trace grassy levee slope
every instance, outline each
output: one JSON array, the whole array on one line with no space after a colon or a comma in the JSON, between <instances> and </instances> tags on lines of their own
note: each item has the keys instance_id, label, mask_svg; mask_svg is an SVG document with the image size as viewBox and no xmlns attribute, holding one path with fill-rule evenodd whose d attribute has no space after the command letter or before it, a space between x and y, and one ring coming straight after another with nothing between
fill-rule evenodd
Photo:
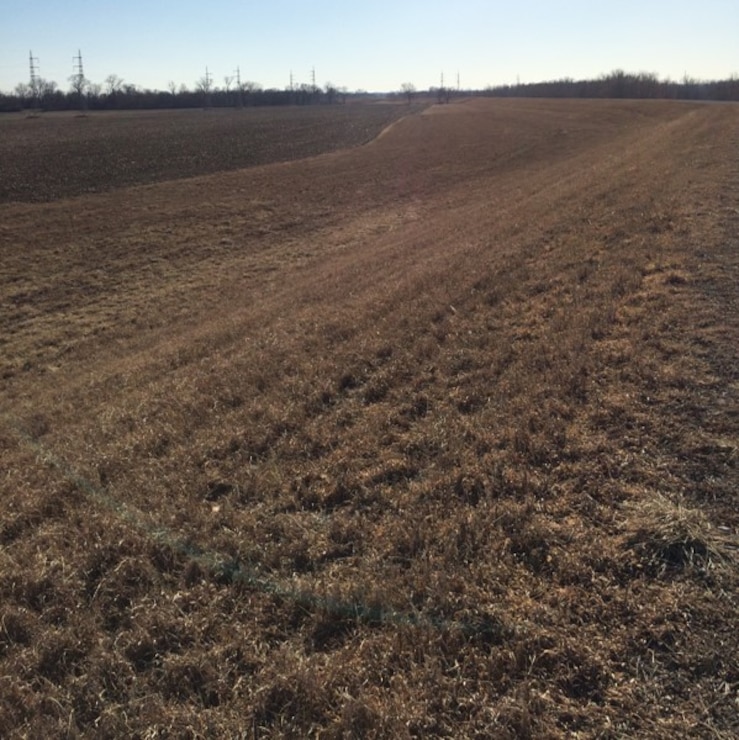
<instances>
[{"instance_id":1,"label":"grassy levee slope","mask_svg":"<svg viewBox=\"0 0 739 740\"><path fill-rule=\"evenodd\" d=\"M739 664L737 454L739 107L639 101L465 101L402 119L370 145L308 159L40 204L0 205L2 315L0 369L0 724L10 736L232 736L241 731L259 737L735 737L739 731Z\"/></svg>"}]
</instances>

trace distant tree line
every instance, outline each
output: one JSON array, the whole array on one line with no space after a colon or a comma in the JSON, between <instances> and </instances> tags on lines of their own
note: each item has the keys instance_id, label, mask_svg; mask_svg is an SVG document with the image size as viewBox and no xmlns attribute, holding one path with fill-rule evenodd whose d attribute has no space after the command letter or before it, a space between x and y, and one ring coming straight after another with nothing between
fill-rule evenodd
<instances>
[{"instance_id":1,"label":"distant tree line","mask_svg":"<svg viewBox=\"0 0 739 740\"><path fill-rule=\"evenodd\" d=\"M256 82L241 82L235 85L233 77L225 77L223 87L216 87L209 77L204 77L192 88L171 83L166 91L143 89L112 74L102 84L92 83L85 79L72 79L69 91L61 90L55 82L38 78L31 84L19 83L12 93L0 93L0 112L28 110L59 111L86 109L90 111L173 108L222 107L333 104L346 102L348 91L331 83L324 86L302 84L286 89L264 89Z\"/></svg>"},{"instance_id":2,"label":"distant tree line","mask_svg":"<svg viewBox=\"0 0 739 740\"><path fill-rule=\"evenodd\" d=\"M83 109L92 111L99 110L296 105L332 104L343 103L350 97L360 97L367 94L362 91L350 93L344 88L328 83L323 87L303 83L287 89L264 89L255 82L235 82L234 77L225 77L223 87L214 86L211 76L202 77L192 88L170 82L167 91L144 89L110 74L102 85L78 77L70 78L71 86L68 91L61 90L55 82L35 78L32 84L20 83L12 93L0 93L0 112L28 110L58 111ZM508 97L680 99L700 100L739 101L739 77L735 76L725 80L703 81L685 77L681 81L661 80L653 73L632 74L617 70L598 79L586 80L562 79L542 82L492 86L482 90L455 91L440 87L418 92L412 83L403 83L399 91L390 94L409 103L416 95L439 102L448 102L459 94Z\"/></svg>"},{"instance_id":3,"label":"distant tree line","mask_svg":"<svg viewBox=\"0 0 739 740\"><path fill-rule=\"evenodd\" d=\"M552 81L490 87L485 90L483 94L499 97L599 98L668 99L734 101L739 101L739 77L735 76L725 80L713 81L701 81L685 76L682 81L661 80L655 75L650 73L630 74L619 69L609 74L593 80L575 80L568 78Z\"/></svg>"}]
</instances>

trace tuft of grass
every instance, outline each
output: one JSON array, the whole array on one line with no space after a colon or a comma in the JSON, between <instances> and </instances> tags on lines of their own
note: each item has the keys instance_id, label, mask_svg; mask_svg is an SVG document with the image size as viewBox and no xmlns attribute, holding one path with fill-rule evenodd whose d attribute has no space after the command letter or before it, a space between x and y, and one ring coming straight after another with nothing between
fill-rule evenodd
<instances>
[{"instance_id":1,"label":"tuft of grass","mask_svg":"<svg viewBox=\"0 0 739 740\"><path fill-rule=\"evenodd\" d=\"M725 548L725 538L712 525L703 511L672 500L658 493L652 493L626 504L627 517L624 524L626 547L633 550L648 569L657 571L661 575L668 572L695 569L705 570L710 567L726 563L731 557L731 551Z\"/></svg>"}]
</instances>

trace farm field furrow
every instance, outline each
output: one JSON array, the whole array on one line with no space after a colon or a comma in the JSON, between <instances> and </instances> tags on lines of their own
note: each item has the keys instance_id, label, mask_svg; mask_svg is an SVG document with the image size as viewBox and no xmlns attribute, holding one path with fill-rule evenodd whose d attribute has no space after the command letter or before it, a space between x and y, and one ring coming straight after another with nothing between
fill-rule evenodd
<instances>
[{"instance_id":1,"label":"farm field furrow","mask_svg":"<svg viewBox=\"0 0 739 740\"><path fill-rule=\"evenodd\" d=\"M739 732L737 451L739 339L739 107L624 101L470 100L411 112L369 144L302 159L171 180L164 169L146 184L45 202L0 204L0 494L0 724L14 736L181 735L280 737L734 737Z\"/></svg>"}]
</instances>

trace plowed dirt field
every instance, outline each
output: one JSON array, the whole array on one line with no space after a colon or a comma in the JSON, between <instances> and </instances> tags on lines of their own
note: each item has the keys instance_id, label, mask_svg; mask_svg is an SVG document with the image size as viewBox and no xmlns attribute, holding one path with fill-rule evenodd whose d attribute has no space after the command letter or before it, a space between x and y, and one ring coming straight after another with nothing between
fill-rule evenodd
<instances>
[{"instance_id":1,"label":"plowed dirt field","mask_svg":"<svg viewBox=\"0 0 739 740\"><path fill-rule=\"evenodd\" d=\"M82 195L72 167L49 203L0 203L0 726L5 737L431 737L732 738L739 735L739 524L737 460L739 413L739 106L627 101L468 100L409 113L368 144L296 160L214 173L163 170L156 178L187 177Z\"/></svg>"}]
</instances>

